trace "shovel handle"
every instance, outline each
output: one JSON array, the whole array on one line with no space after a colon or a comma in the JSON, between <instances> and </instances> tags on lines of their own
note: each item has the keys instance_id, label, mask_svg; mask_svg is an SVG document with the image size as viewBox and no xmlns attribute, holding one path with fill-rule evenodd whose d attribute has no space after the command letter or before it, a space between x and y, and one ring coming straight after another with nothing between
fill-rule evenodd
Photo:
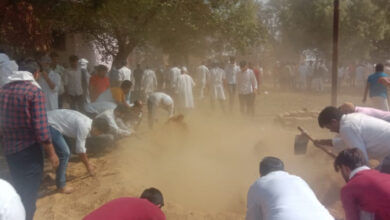
<instances>
[{"instance_id":1,"label":"shovel handle","mask_svg":"<svg viewBox=\"0 0 390 220\"><path fill-rule=\"evenodd\" d=\"M321 145L319 145L314 142L314 138L311 137L307 132L307 131L300 126L298 126L298 130L310 140L314 145L315 146L330 156L335 159L337 156L332 152L328 150L328 149Z\"/></svg>"}]
</instances>

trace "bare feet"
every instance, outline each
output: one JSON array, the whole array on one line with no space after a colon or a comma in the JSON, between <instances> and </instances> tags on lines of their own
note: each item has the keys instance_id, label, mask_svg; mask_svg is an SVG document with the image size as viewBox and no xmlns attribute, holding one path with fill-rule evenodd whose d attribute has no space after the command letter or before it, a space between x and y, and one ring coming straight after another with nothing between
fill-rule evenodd
<instances>
[{"instance_id":1,"label":"bare feet","mask_svg":"<svg viewBox=\"0 0 390 220\"><path fill-rule=\"evenodd\" d=\"M89 165L87 169L90 175L92 176L96 176L95 167L93 165Z\"/></svg>"},{"instance_id":2,"label":"bare feet","mask_svg":"<svg viewBox=\"0 0 390 220\"><path fill-rule=\"evenodd\" d=\"M60 188L58 189L60 193L67 194L71 194L74 190L72 187L66 186L62 188Z\"/></svg>"}]
</instances>

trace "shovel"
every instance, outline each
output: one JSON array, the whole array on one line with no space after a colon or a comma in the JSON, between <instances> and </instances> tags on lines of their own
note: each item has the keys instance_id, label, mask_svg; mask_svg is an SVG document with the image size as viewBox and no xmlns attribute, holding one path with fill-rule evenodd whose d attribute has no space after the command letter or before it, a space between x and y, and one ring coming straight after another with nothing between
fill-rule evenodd
<instances>
[{"instance_id":1,"label":"shovel","mask_svg":"<svg viewBox=\"0 0 390 220\"><path fill-rule=\"evenodd\" d=\"M307 132L307 131L302 128L303 127L298 126L298 130L302 133L298 135L297 134L295 138L294 149L294 153L299 155L300 154L305 154L307 150L307 146L309 141L313 142L314 146L315 146L330 156L330 157L334 158L338 157L336 155L325 147L314 143L314 138L311 137Z\"/></svg>"}]
</instances>

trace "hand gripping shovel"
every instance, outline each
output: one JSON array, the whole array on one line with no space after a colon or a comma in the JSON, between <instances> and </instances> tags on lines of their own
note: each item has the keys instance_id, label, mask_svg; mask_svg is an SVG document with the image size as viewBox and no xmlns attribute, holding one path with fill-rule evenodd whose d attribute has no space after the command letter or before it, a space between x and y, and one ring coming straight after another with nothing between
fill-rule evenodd
<instances>
[{"instance_id":1,"label":"hand gripping shovel","mask_svg":"<svg viewBox=\"0 0 390 220\"><path fill-rule=\"evenodd\" d=\"M297 134L295 138L294 149L294 154L305 154L307 150L307 147L309 140L313 142L314 146L315 146L333 158L336 158L336 155L325 147L314 143L314 140L302 127L298 126L298 130L302 133L298 135Z\"/></svg>"}]
</instances>

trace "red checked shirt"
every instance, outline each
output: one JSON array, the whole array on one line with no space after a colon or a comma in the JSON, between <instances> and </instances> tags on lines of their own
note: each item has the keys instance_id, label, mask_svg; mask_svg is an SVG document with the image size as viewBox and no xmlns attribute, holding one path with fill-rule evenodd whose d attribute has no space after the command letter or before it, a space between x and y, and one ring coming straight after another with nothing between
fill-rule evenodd
<instances>
[{"instance_id":1,"label":"red checked shirt","mask_svg":"<svg viewBox=\"0 0 390 220\"><path fill-rule=\"evenodd\" d=\"M43 92L37 87L27 81L18 81L4 85L0 90L0 133L2 137L2 143L5 155L8 155L19 152L36 143L50 143L51 139L48 127L47 115L45 108L45 100Z\"/></svg>"}]
</instances>

